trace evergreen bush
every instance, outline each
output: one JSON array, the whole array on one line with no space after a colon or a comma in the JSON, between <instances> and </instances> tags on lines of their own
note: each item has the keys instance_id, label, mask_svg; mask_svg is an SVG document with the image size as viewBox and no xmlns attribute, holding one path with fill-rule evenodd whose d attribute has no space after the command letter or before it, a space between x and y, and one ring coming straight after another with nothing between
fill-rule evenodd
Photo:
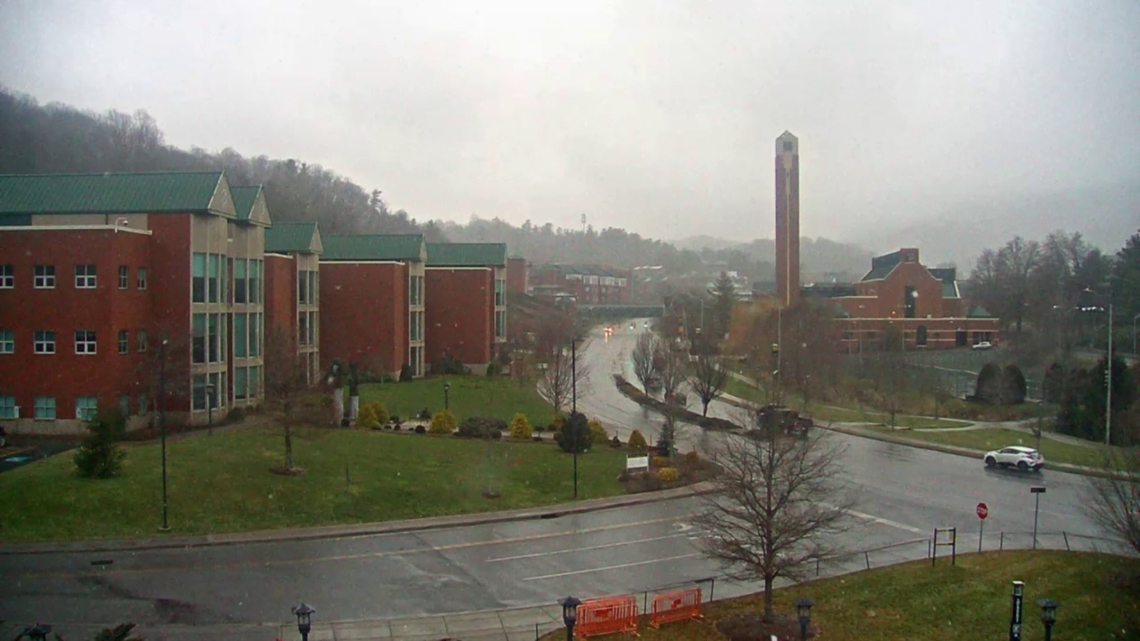
<instances>
[{"instance_id":1,"label":"evergreen bush","mask_svg":"<svg viewBox=\"0 0 1140 641\"><path fill-rule=\"evenodd\" d=\"M640 431L635 429L631 434L628 441L629 448L635 453L641 454L646 452L648 449L648 443Z\"/></svg>"},{"instance_id":2,"label":"evergreen bush","mask_svg":"<svg viewBox=\"0 0 1140 641\"><path fill-rule=\"evenodd\" d=\"M88 421L87 428L89 432L74 456L74 461L80 476L90 478L110 478L118 475L122 467L122 462L126 455L116 444L125 434L125 418L116 406L111 410L101 411L92 419Z\"/></svg>"},{"instance_id":3,"label":"evergreen bush","mask_svg":"<svg viewBox=\"0 0 1140 641\"><path fill-rule=\"evenodd\" d=\"M589 419L588 426L592 435L593 442L602 443L608 441L609 436L600 421L596 419Z\"/></svg>"},{"instance_id":4,"label":"evergreen bush","mask_svg":"<svg viewBox=\"0 0 1140 641\"><path fill-rule=\"evenodd\" d=\"M586 418L583 414L575 412L565 422L561 429L556 432L556 441L561 449L567 452L583 453L589 449L593 441L593 436Z\"/></svg>"},{"instance_id":5,"label":"evergreen bush","mask_svg":"<svg viewBox=\"0 0 1140 641\"><path fill-rule=\"evenodd\" d=\"M438 412L431 418L431 422L428 431L433 434L450 434L456 429L456 420L454 416L450 411L445 409Z\"/></svg>"},{"instance_id":6,"label":"evergreen bush","mask_svg":"<svg viewBox=\"0 0 1140 641\"><path fill-rule=\"evenodd\" d=\"M520 439L529 439L534 434L531 426L524 413L516 413L509 426L509 433L511 438Z\"/></svg>"}]
</instances>

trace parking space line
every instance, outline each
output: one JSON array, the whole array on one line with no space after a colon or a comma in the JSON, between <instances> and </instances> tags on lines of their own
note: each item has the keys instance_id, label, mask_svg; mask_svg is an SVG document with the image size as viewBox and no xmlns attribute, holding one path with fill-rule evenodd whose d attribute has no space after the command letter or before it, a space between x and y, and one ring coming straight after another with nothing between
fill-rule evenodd
<instances>
[{"instance_id":1,"label":"parking space line","mask_svg":"<svg viewBox=\"0 0 1140 641\"><path fill-rule=\"evenodd\" d=\"M856 517L865 519L877 523L900 529L917 534L927 534L929 531L887 519L852 510L850 514Z\"/></svg>"},{"instance_id":2,"label":"parking space line","mask_svg":"<svg viewBox=\"0 0 1140 641\"><path fill-rule=\"evenodd\" d=\"M532 581L539 580L604 571L638 566L671 561L702 556L701 552L688 554L628 563L598 568L570 571L533 577L522 578L523 581Z\"/></svg>"},{"instance_id":3,"label":"parking space line","mask_svg":"<svg viewBox=\"0 0 1140 641\"><path fill-rule=\"evenodd\" d=\"M490 563L547 556L577 552L610 548L670 539L675 538L688 537L688 534L680 533L663 536L604 544L564 550L554 550L489 559L485 562Z\"/></svg>"}]
</instances>

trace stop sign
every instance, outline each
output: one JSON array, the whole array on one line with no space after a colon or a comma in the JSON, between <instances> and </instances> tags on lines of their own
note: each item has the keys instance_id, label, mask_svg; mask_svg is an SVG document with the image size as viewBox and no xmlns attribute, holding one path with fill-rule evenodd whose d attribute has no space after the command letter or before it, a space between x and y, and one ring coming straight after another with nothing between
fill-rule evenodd
<instances>
[{"instance_id":1,"label":"stop sign","mask_svg":"<svg viewBox=\"0 0 1140 641\"><path fill-rule=\"evenodd\" d=\"M979 518L983 520L987 518L988 514L988 506L983 502L979 502L976 508L976 513Z\"/></svg>"}]
</instances>

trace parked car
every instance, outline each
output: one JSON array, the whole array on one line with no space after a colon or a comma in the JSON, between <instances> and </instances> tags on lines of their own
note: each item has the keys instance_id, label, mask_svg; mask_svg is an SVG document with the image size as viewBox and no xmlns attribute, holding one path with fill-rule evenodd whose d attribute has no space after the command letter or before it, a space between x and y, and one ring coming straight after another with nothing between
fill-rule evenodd
<instances>
[{"instance_id":1,"label":"parked car","mask_svg":"<svg viewBox=\"0 0 1140 641\"><path fill-rule=\"evenodd\" d=\"M998 467L1014 467L1023 472L1031 471L1038 472L1045 466L1045 459L1038 451L1032 448L1021 446L1009 446L998 450L987 452L984 457L985 466L989 468Z\"/></svg>"},{"instance_id":2,"label":"parked car","mask_svg":"<svg viewBox=\"0 0 1140 641\"><path fill-rule=\"evenodd\" d=\"M991 342L987 341L982 341L973 345L972 348L974 350L988 350L993 347Z\"/></svg>"}]
</instances>

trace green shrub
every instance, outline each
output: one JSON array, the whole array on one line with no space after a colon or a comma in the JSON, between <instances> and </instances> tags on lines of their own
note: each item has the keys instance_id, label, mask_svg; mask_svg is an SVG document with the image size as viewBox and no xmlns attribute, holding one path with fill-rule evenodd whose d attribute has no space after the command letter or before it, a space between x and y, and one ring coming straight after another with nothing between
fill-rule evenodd
<instances>
[{"instance_id":1,"label":"green shrub","mask_svg":"<svg viewBox=\"0 0 1140 641\"><path fill-rule=\"evenodd\" d=\"M89 421L87 427L89 432L74 456L74 461L80 476L90 478L112 478L120 472L126 453L118 448L116 442L125 435L125 421L117 406L111 410L101 412L94 418Z\"/></svg>"},{"instance_id":2,"label":"green shrub","mask_svg":"<svg viewBox=\"0 0 1140 641\"><path fill-rule=\"evenodd\" d=\"M671 482L679 480L680 476L678 469L671 467L664 467L657 470L656 475L659 482Z\"/></svg>"},{"instance_id":3,"label":"green shrub","mask_svg":"<svg viewBox=\"0 0 1140 641\"><path fill-rule=\"evenodd\" d=\"M516 413L509 426L509 433L511 438L520 439L529 439L534 434L531 426L524 413Z\"/></svg>"},{"instance_id":4,"label":"green shrub","mask_svg":"<svg viewBox=\"0 0 1140 641\"><path fill-rule=\"evenodd\" d=\"M390 419L388 412L384 403L376 401L367 404L372 406L377 418L377 422L381 425L387 424Z\"/></svg>"},{"instance_id":5,"label":"green shrub","mask_svg":"<svg viewBox=\"0 0 1140 641\"><path fill-rule=\"evenodd\" d=\"M239 407L235 407L228 412L226 416L227 422L233 423L237 423L243 421L245 416L245 413L243 409Z\"/></svg>"},{"instance_id":6,"label":"green shrub","mask_svg":"<svg viewBox=\"0 0 1140 641\"><path fill-rule=\"evenodd\" d=\"M499 375L502 371L502 366L498 363L493 361L488 364L485 374L488 376L495 376Z\"/></svg>"},{"instance_id":7,"label":"green shrub","mask_svg":"<svg viewBox=\"0 0 1140 641\"><path fill-rule=\"evenodd\" d=\"M364 403L360 408L357 415L356 422L357 426L366 429L378 429L381 425L377 417L372 403Z\"/></svg>"},{"instance_id":8,"label":"green shrub","mask_svg":"<svg viewBox=\"0 0 1140 641\"><path fill-rule=\"evenodd\" d=\"M596 419L592 419L588 421L588 426L591 433L593 442L602 443L607 441L609 437L601 422Z\"/></svg>"},{"instance_id":9,"label":"green shrub","mask_svg":"<svg viewBox=\"0 0 1140 641\"><path fill-rule=\"evenodd\" d=\"M506 422L496 417L487 417L474 416L466 418L459 426L457 436L467 438L490 438L497 439L501 438L502 432L506 430L507 426Z\"/></svg>"},{"instance_id":10,"label":"green shrub","mask_svg":"<svg viewBox=\"0 0 1140 641\"><path fill-rule=\"evenodd\" d=\"M693 450L685 454L685 459L687 463L692 464L697 464L700 460L699 453L695 450Z\"/></svg>"},{"instance_id":11,"label":"green shrub","mask_svg":"<svg viewBox=\"0 0 1140 641\"><path fill-rule=\"evenodd\" d=\"M453 414L449 410L445 409L437 412L431 419L429 430L431 434L450 434L456 429L456 420Z\"/></svg>"},{"instance_id":12,"label":"green shrub","mask_svg":"<svg viewBox=\"0 0 1140 641\"><path fill-rule=\"evenodd\" d=\"M663 469L668 468L670 462L669 458L662 456L653 456L650 461L652 468Z\"/></svg>"},{"instance_id":13,"label":"green shrub","mask_svg":"<svg viewBox=\"0 0 1140 641\"><path fill-rule=\"evenodd\" d=\"M589 449L593 441L593 435L590 429L585 415L576 412L571 414L560 430L556 432L555 438L560 448L567 452L583 453Z\"/></svg>"},{"instance_id":14,"label":"green shrub","mask_svg":"<svg viewBox=\"0 0 1140 641\"><path fill-rule=\"evenodd\" d=\"M555 416L551 424L550 429L551 431L556 433L560 432L564 425L565 425L566 419L564 415L558 412Z\"/></svg>"},{"instance_id":15,"label":"green shrub","mask_svg":"<svg viewBox=\"0 0 1140 641\"><path fill-rule=\"evenodd\" d=\"M648 445L646 440L639 430L635 429L631 434L628 440L628 445L633 452L640 454L646 452L648 448Z\"/></svg>"},{"instance_id":16,"label":"green shrub","mask_svg":"<svg viewBox=\"0 0 1140 641\"><path fill-rule=\"evenodd\" d=\"M410 364L406 363L401 367L399 378L399 382L410 382L414 379L414 375L413 370Z\"/></svg>"},{"instance_id":17,"label":"green shrub","mask_svg":"<svg viewBox=\"0 0 1140 641\"><path fill-rule=\"evenodd\" d=\"M451 355L445 355L433 365L432 373L435 375L462 375L470 373L470 369L464 366L460 359Z\"/></svg>"}]
</instances>

